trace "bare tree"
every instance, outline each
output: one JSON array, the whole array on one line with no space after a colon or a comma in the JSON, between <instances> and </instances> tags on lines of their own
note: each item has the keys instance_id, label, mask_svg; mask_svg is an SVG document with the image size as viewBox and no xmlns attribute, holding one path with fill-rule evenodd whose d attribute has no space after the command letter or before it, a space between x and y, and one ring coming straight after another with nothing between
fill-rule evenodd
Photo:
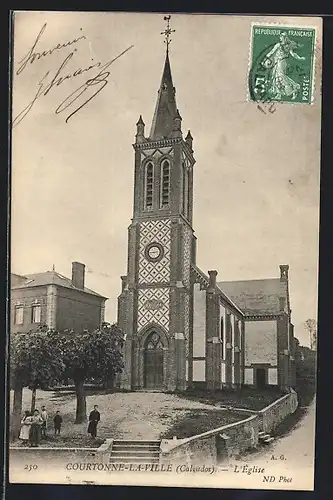
<instances>
[{"instance_id":1,"label":"bare tree","mask_svg":"<svg viewBox=\"0 0 333 500\"><path fill-rule=\"evenodd\" d=\"M317 348L317 321L314 319L310 318L306 320L305 325L304 323L305 328L309 334L310 338L310 346L311 350L316 350Z\"/></svg>"}]
</instances>

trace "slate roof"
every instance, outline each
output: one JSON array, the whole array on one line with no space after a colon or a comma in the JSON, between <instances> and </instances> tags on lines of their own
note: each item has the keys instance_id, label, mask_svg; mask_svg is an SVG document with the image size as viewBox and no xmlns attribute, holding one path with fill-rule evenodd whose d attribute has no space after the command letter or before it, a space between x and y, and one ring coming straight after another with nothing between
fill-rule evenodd
<instances>
[{"instance_id":1,"label":"slate roof","mask_svg":"<svg viewBox=\"0 0 333 500\"><path fill-rule=\"evenodd\" d=\"M271 279L264 279L240 281L234 281L218 282L217 284L246 315L261 315L278 314L281 312L280 307L280 297L284 297L287 305L288 303L288 297L287 282L281 282L279 278L273 278Z\"/></svg>"},{"instance_id":2,"label":"slate roof","mask_svg":"<svg viewBox=\"0 0 333 500\"><path fill-rule=\"evenodd\" d=\"M52 284L75 290L87 293L104 299L108 299L107 298L86 287L83 290L74 286L72 283L71 279L68 278L54 271L45 271L47 272L28 274L23 276L15 274L11 274L11 289L21 289L33 287L38 286L44 286Z\"/></svg>"},{"instance_id":3,"label":"slate roof","mask_svg":"<svg viewBox=\"0 0 333 500\"><path fill-rule=\"evenodd\" d=\"M149 137L151 140L155 140L169 137L173 130L174 120L178 113L175 96L175 90L172 79L171 70L168 52L166 54L166 58L159 91L150 133Z\"/></svg>"}]
</instances>

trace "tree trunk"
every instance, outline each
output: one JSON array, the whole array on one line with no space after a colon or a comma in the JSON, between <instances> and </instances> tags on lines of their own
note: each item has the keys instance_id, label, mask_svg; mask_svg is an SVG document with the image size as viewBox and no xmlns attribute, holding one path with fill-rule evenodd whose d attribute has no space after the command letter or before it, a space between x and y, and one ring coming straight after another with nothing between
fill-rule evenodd
<instances>
[{"instance_id":1,"label":"tree trunk","mask_svg":"<svg viewBox=\"0 0 333 500\"><path fill-rule=\"evenodd\" d=\"M14 386L14 395L13 408L10 429L10 437L12 441L18 438L20 431L20 426L22 410L22 405L23 387L17 382Z\"/></svg>"},{"instance_id":2,"label":"tree trunk","mask_svg":"<svg viewBox=\"0 0 333 500\"><path fill-rule=\"evenodd\" d=\"M31 404L31 413L33 413L35 409L36 403L36 388L34 388L32 389Z\"/></svg>"},{"instance_id":3,"label":"tree trunk","mask_svg":"<svg viewBox=\"0 0 333 500\"><path fill-rule=\"evenodd\" d=\"M76 394L77 400L76 413L76 417L75 424L80 424L87 421L86 406L86 397L84 389L84 381L78 380L74 381L75 385Z\"/></svg>"}]
</instances>

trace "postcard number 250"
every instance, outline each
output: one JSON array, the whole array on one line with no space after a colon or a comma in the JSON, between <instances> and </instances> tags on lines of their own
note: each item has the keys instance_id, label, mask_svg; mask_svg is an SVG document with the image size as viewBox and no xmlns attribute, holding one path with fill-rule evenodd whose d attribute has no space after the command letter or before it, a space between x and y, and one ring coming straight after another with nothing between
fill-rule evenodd
<instances>
[{"instance_id":1,"label":"postcard number 250","mask_svg":"<svg viewBox=\"0 0 333 500\"><path fill-rule=\"evenodd\" d=\"M26 464L24 468L24 469L29 471L36 470L38 469L38 465L36 464Z\"/></svg>"}]
</instances>

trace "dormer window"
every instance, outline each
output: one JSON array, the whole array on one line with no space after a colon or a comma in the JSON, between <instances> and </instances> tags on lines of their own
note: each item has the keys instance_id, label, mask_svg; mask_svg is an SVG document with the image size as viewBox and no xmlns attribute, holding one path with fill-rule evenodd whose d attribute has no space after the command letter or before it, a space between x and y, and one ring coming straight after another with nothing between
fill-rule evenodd
<instances>
[{"instance_id":1,"label":"dormer window","mask_svg":"<svg viewBox=\"0 0 333 500\"><path fill-rule=\"evenodd\" d=\"M166 207L169 205L170 189L170 164L168 160L164 160L162 164L161 173L161 208Z\"/></svg>"},{"instance_id":2,"label":"dormer window","mask_svg":"<svg viewBox=\"0 0 333 500\"><path fill-rule=\"evenodd\" d=\"M153 193L154 171L154 167L152 162L148 162L146 166L145 191L145 208L147 209L151 209L153 205Z\"/></svg>"}]
</instances>

